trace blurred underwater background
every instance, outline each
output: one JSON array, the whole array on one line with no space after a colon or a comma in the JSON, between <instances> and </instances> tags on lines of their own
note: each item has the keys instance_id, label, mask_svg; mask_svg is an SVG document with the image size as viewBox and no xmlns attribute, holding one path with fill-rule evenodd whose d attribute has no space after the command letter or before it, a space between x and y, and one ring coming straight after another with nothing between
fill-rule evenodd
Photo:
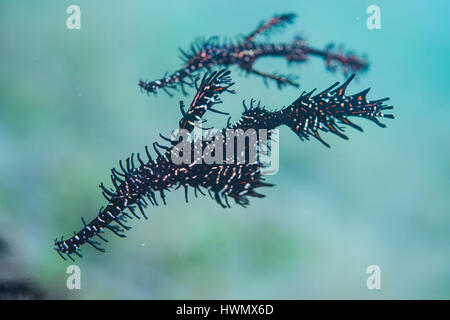
<instances>
[{"instance_id":1,"label":"blurred underwater background","mask_svg":"<svg viewBox=\"0 0 450 320\"><path fill-rule=\"evenodd\" d=\"M136 1L119 2L82 0L49 2L1 0L0 5L0 68L0 236L8 253L0 255L0 280L26 279L41 289L47 298L70 299L450 299L450 153L449 98L450 51L448 15L449 1L276 1ZM286 11L298 14L294 24L269 38L275 42L285 42L300 34L314 47L323 48L330 42L368 57L371 66L347 88L351 95L371 86L368 99L391 98L395 120L385 119L386 130L366 120L357 120L364 133L348 128L349 142L330 134L323 134L331 150L314 140L302 142L286 127L280 130L280 168L277 174L266 179L276 187L260 189L266 198L250 200L250 207L223 209L208 197L191 198L186 204L182 190L168 193L167 205L146 209L150 221L133 220L125 241L109 234L105 255L85 245L82 258L73 263L81 267L82 290L67 290L66 285L68 262L63 261L53 249L53 240L63 234L66 238L83 227L80 217L91 220L105 202L97 185L104 180L109 186L109 170L131 154L160 139L158 135L170 133L180 120L179 99L189 104L195 92L191 89L188 96L147 96L138 89L138 79L154 80L181 67L178 48L187 48L199 36L231 37L249 33L263 20ZM232 67L235 95L223 94L220 109L239 119L243 99L258 99L271 110L290 104L305 90L324 89L345 76L325 70L323 59L311 58L306 63L288 66L284 59L269 58L257 62L258 69L299 75L300 88L277 89L273 84L266 88L260 77L246 75ZM81 30L66 29L67 7L73 3L81 7ZM366 8L374 3L381 8L381 30L368 30ZM370 264L381 267L381 290L368 290L366 269ZM226 124L227 116L208 114L208 123L222 129Z\"/></svg>"}]
</instances>

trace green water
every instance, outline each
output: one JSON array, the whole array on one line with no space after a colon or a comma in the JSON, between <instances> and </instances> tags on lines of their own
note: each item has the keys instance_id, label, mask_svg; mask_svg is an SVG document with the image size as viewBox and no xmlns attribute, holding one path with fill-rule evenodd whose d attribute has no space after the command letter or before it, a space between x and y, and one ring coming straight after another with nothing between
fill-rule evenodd
<instances>
[{"instance_id":1,"label":"green water","mask_svg":"<svg viewBox=\"0 0 450 320\"><path fill-rule=\"evenodd\" d=\"M446 1L246 1L75 1L81 7L81 30L66 29L66 9L73 1L36 2L3 0L0 4L0 236L9 241L12 257L0 264L0 276L30 277L53 298L294 298L364 298L450 298L450 168L448 91L450 64L448 14L450 6ZM168 194L168 205L147 209L151 221L133 221L126 241L109 236L106 255L84 247L84 258L76 262L82 269L82 290L66 290L66 263L52 249L55 236L68 236L82 227L80 217L93 218L104 203L98 184L109 179L109 169L134 152L142 152L145 146L157 140L159 132L168 134L179 121L178 99L189 103L192 97L160 95L156 98L139 93L138 79L156 79L180 66L177 47L187 48L196 36L231 36L249 33L261 20L285 11L298 14L295 24L271 37L275 41L287 41L299 33L313 45L322 49L329 41L369 56L370 70L351 85L350 94L371 86L370 100L390 96L396 119L383 121L389 126L384 130L367 121L360 121L364 134L348 128L349 142L327 134L323 135L332 146L329 150L316 141L302 142L287 128L280 131L280 173L267 179L277 187L264 190L265 199L251 199L251 207L222 209L210 198L194 198L186 205L182 190ZM223 97L224 107L237 120L243 99L258 98L269 108L281 107L295 100L304 89L325 88L344 76L326 71L321 59L312 59L300 66L289 66L279 58L256 62L260 70L299 74L301 89L266 89L261 79L232 70L237 94ZM382 269L381 290L366 289L366 268L374 263ZM366 8L372 4L381 6L381 30L366 29ZM207 121L220 128L226 124L226 117L210 114ZM6 264L14 265L14 271L1 268Z\"/></svg>"}]
</instances>

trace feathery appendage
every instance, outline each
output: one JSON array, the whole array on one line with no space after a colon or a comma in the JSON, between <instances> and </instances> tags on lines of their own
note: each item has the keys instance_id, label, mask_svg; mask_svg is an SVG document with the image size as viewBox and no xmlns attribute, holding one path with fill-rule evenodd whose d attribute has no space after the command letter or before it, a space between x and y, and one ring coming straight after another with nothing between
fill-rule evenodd
<instances>
[{"instance_id":1,"label":"feathery appendage","mask_svg":"<svg viewBox=\"0 0 450 320\"><path fill-rule=\"evenodd\" d=\"M195 195L207 193L223 207L229 207L229 197L243 207L249 204L249 197L265 197L255 189L272 185L263 181L261 170L264 166L261 162L251 163L236 163L207 164L201 161L187 164L177 164L171 161L171 154L177 146L177 141L160 136L170 144L164 147L156 142L153 145L157 157L153 159L147 147L145 149L147 157L146 162L138 154L119 162L120 169L112 169L111 177L113 188L109 189L102 184L100 186L108 203L90 223L84 223L83 229L68 240L55 240L55 249L64 260L66 255L72 260L72 254L80 256L79 249L85 242L104 253L98 242L93 240L94 237L107 241L103 236L104 230L108 229L120 237L125 237L124 231L131 229L125 223L134 217L140 219L137 210L147 219L144 210L148 205L157 206L159 197L165 203L165 192L183 186L187 202L189 187L194 190ZM369 89L353 95L346 95L346 90L353 76L340 86L336 83L327 89L313 96L314 90L308 93L304 93L290 105L278 111L270 111L251 100L250 107L244 106L244 111L239 121L222 129L222 133L229 129L256 130L263 129L270 130L286 124L303 140L313 136L329 148L318 132L331 132L347 140L340 125L346 125L362 131L360 127L349 120L350 117L366 118L383 127L378 118L394 118L389 114L383 112L394 107L383 104L388 98L371 101L366 98ZM203 77L196 95L186 112L182 103L180 105L183 116L179 123L179 128L194 131L196 121L200 121L207 111L225 113L214 108L221 102L219 95L224 92L234 93L230 88L233 84L228 71L222 70ZM196 152L194 139L191 145L191 153L195 159ZM202 141L202 151L209 147L211 142ZM251 148L250 142L244 148Z\"/></svg>"},{"instance_id":2,"label":"feathery appendage","mask_svg":"<svg viewBox=\"0 0 450 320\"><path fill-rule=\"evenodd\" d=\"M260 76L266 85L271 81L277 84L280 89L286 86L298 87L297 77L293 75L286 75L264 72L253 67L254 63L259 59L265 57L283 57L290 63L297 63L304 62L313 56L324 59L327 69L333 71L340 67L345 74L365 71L368 67L368 61L352 53L345 54L341 51L334 51L331 45L323 50L311 47L305 40L297 37L291 43L255 42L255 38L262 35L268 36L275 30L280 29L292 23L297 15L291 14L276 15L259 25L258 28L245 37L239 38L235 41L219 41L218 37L212 37L206 40L199 40L193 43L189 51L180 50L184 65L181 69L171 74L167 74L161 79L154 81L146 81L140 80L139 84L140 88L148 93L155 93L161 89L171 96L170 89L181 90L183 94L187 94L186 87L192 87L196 75L203 70L210 70L216 67L229 67L235 65L246 73Z\"/></svg>"}]
</instances>

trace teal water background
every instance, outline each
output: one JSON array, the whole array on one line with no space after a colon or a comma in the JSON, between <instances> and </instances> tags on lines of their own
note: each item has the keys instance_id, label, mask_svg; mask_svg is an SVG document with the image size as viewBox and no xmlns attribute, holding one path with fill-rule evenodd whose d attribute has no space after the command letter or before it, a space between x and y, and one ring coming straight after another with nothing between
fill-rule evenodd
<instances>
[{"instance_id":1,"label":"teal water background","mask_svg":"<svg viewBox=\"0 0 450 320\"><path fill-rule=\"evenodd\" d=\"M448 1L123 1L5 1L0 2L0 236L9 242L12 255L6 263L15 265L15 271L0 270L1 277L29 277L54 298L157 299L165 298L320 299L379 299L450 298L450 135L448 98L450 62ZM82 269L82 290L66 290L66 263L52 249L55 236L68 236L82 227L80 217L93 218L104 203L98 184L109 179L109 168L158 139L158 133L169 133L180 119L178 99L190 102L191 97L159 95L155 98L139 93L138 79L156 79L180 67L177 48L187 48L197 36L231 36L249 33L263 19L284 11L298 14L294 25L272 36L273 41L288 41L297 34L304 35L312 46L323 48L330 42L369 56L370 69L349 87L350 94L371 86L370 100L390 96L396 119L383 121L389 126L384 130L367 121L357 121L365 130L363 134L348 128L349 142L327 134L330 150L316 141L302 142L285 127L280 133L280 173L267 179L277 187L264 189L265 199L251 199L250 208L221 209L211 198L194 198L186 205L182 190L168 194L168 205L147 209L151 221L133 221L126 241L110 235L105 254L83 247L84 258L76 262ZM223 97L225 108L236 120L242 110L242 99L258 98L270 109L291 103L304 90L327 87L344 76L326 71L322 60L311 58L306 64L289 66L281 59L267 59L256 64L260 70L299 74L301 89L266 89L261 79L232 70L237 94ZM382 268L381 290L366 289L366 268L374 263ZM66 29L66 7L71 4L80 5L82 30ZM380 5L382 30L366 29L366 8L372 4ZM226 116L208 115L208 122L220 128L226 124Z\"/></svg>"}]
</instances>

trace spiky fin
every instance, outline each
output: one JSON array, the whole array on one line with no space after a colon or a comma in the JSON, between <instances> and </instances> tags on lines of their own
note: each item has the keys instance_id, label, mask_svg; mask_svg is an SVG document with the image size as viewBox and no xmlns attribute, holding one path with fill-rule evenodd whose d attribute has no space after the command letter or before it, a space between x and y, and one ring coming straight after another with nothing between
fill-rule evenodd
<instances>
[{"instance_id":1,"label":"spiky fin","mask_svg":"<svg viewBox=\"0 0 450 320\"><path fill-rule=\"evenodd\" d=\"M331 147L320 136L319 131L327 132L329 131L344 139L348 139L343 130L336 121L362 131L361 127L355 124L348 119L350 117L360 117L368 119L374 122L381 127L386 127L377 119L382 117L389 118L394 118L393 114L384 114L383 111L394 108L384 104L389 98L371 101L366 98L369 88L353 95L346 95L346 90L355 75L351 75L342 85L338 86L339 82L334 84L325 90L312 97L314 90L308 93L304 93L288 107L282 110L283 123L290 127L301 139L307 139L311 136L313 136L326 146Z\"/></svg>"},{"instance_id":2,"label":"spiky fin","mask_svg":"<svg viewBox=\"0 0 450 320\"><path fill-rule=\"evenodd\" d=\"M221 103L220 94L224 92L234 93L234 91L229 88L235 84L231 80L229 71L223 69L217 72L214 72L209 75L205 74L202 79L198 87L196 82L197 92L187 112L184 109L184 104L180 101L180 108L183 116L179 123L180 129L186 129L189 131L193 130L195 121L199 121L207 110L214 112L228 114L212 108L214 105Z\"/></svg>"},{"instance_id":3,"label":"spiky fin","mask_svg":"<svg viewBox=\"0 0 450 320\"><path fill-rule=\"evenodd\" d=\"M291 24L296 17L296 14L292 13L286 13L288 14L275 15L271 18L268 20L261 23L258 27L258 28L248 35L245 39L247 41L253 41L256 36L263 34L267 34L271 31L278 27L278 28L286 26L287 24Z\"/></svg>"}]
</instances>

